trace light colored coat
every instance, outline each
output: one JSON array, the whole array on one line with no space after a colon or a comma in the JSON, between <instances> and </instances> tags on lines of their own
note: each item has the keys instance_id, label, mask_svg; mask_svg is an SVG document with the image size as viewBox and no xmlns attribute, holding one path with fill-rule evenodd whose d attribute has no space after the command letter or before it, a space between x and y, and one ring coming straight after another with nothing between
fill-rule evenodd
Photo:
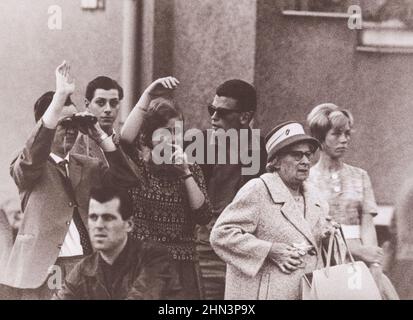
<instances>
[{"instance_id":1,"label":"light colored coat","mask_svg":"<svg viewBox=\"0 0 413 320\"><path fill-rule=\"evenodd\" d=\"M300 287L300 280L302 276L322 266L322 260L318 249L321 241L321 230L328 212L328 204L320 200L304 187L304 194L306 210L306 216L297 208L294 198L277 173L266 173L259 178L249 181L238 193L231 204L221 214L212 230L210 241L215 251L227 264L225 299L264 299L299 299ZM288 275L281 272L277 266L267 257L274 242L293 244L294 243L300 244L304 242L313 245L317 251L316 255L305 254L304 259L306 266Z\"/></svg>"},{"instance_id":2,"label":"light colored coat","mask_svg":"<svg viewBox=\"0 0 413 320\"><path fill-rule=\"evenodd\" d=\"M5 263L8 259L11 249L13 245L13 233L12 228L9 223L5 213L1 208L0 211L0 274L5 267Z\"/></svg>"}]
</instances>

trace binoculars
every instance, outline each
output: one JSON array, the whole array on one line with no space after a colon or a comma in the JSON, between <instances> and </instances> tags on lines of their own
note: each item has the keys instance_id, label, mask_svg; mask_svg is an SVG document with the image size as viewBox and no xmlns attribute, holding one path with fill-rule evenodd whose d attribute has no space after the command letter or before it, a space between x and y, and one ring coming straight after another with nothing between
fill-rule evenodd
<instances>
[{"instance_id":1,"label":"binoculars","mask_svg":"<svg viewBox=\"0 0 413 320\"><path fill-rule=\"evenodd\" d=\"M77 115L75 114L70 117L66 118L59 123L66 129L73 128L77 128L78 130L85 129L94 125L97 121L97 117L96 117L92 115Z\"/></svg>"}]
</instances>

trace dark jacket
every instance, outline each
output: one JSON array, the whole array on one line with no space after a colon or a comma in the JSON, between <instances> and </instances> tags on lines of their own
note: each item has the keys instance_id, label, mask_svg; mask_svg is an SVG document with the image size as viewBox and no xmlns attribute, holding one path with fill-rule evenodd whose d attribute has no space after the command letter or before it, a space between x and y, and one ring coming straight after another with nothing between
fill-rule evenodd
<instances>
[{"instance_id":1,"label":"dark jacket","mask_svg":"<svg viewBox=\"0 0 413 320\"><path fill-rule=\"evenodd\" d=\"M219 164L216 159L215 164L208 163L208 152L215 148L215 157L219 154L216 145L213 144L207 131L203 131L204 151L204 161L200 166L203 172L207 186L209 198L211 202L213 210L213 217L208 225L197 228L197 241L199 245L207 246L208 250L212 251L209 242L210 232L217 218L228 204L230 204L240 188L246 184L250 180L258 177L265 172L267 157L264 138L260 136L253 138L251 129L249 132L249 141L247 150L242 149L242 153L248 150L248 156L252 157L252 161L259 161L252 167L258 169L255 174L243 174L243 169L251 167L251 163L242 163L239 151L243 147L239 143L238 158L238 163L231 163L227 153L226 164ZM229 152L231 146L225 145L226 151ZM252 155L260 155L258 159ZM252 143L252 138L258 139Z\"/></svg>"},{"instance_id":2,"label":"dark jacket","mask_svg":"<svg viewBox=\"0 0 413 320\"><path fill-rule=\"evenodd\" d=\"M259 150L254 150L260 154L259 163L259 168L258 173L251 175L242 174L241 168L249 168L252 164L243 164L239 156L238 159L239 160L238 164L230 164L227 157L227 165L238 166L239 168L239 175L238 190L251 179L259 177L262 174L266 172L267 154L265 146L265 141L264 137L260 136L259 139ZM209 182L213 175L215 164L208 164L208 156L207 152L213 148L210 140L208 137L207 130L203 131L204 147L204 162L200 166L203 172L207 185L209 185ZM252 151L253 146L252 146L251 141L248 145L248 150L250 156ZM250 142L251 140L253 131L249 130L249 134L248 136ZM218 152L216 149L216 156ZM256 161L256 159L253 160Z\"/></svg>"},{"instance_id":3,"label":"dark jacket","mask_svg":"<svg viewBox=\"0 0 413 320\"><path fill-rule=\"evenodd\" d=\"M114 269L113 281L110 286L107 282L103 269L105 263L99 253L96 252L80 261L67 277L62 289L52 298L56 300L118 300L122 299L139 300L149 300L173 298L181 288L176 281L177 277L175 268L170 263L170 259L166 249L157 245L129 239L126 246L113 265L118 263L118 259L123 259Z\"/></svg>"}]
</instances>

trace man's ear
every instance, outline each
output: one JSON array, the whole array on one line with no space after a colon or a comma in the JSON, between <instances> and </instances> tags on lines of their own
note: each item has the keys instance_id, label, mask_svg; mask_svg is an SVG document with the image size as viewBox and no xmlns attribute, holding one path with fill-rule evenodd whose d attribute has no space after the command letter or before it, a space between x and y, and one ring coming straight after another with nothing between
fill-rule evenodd
<instances>
[{"instance_id":1,"label":"man's ear","mask_svg":"<svg viewBox=\"0 0 413 320\"><path fill-rule=\"evenodd\" d=\"M88 107L90 103L90 101L86 98L84 98L85 107L88 108Z\"/></svg>"},{"instance_id":2,"label":"man's ear","mask_svg":"<svg viewBox=\"0 0 413 320\"><path fill-rule=\"evenodd\" d=\"M133 224L132 217L131 217L124 222L127 223L127 232L131 232L133 228Z\"/></svg>"},{"instance_id":3,"label":"man's ear","mask_svg":"<svg viewBox=\"0 0 413 320\"><path fill-rule=\"evenodd\" d=\"M253 111L250 111L246 112L242 112L240 115L240 123L243 125L248 125L251 121L253 117L254 112Z\"/></svg>"}]
</instances>

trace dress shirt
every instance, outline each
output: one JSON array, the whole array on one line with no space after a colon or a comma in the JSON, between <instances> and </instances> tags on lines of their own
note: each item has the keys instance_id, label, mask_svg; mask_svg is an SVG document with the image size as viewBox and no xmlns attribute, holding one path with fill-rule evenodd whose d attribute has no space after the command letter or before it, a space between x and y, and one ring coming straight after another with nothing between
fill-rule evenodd
<instances>
[{"instance_id":1,"label":"dress shirt","mask_svg":"<svg viewBox=\"0 0 413 320\"><path fill-rule=\"evenodd\" d=\"M70 224L69 229L66 235L61 249L58 257L69 257L74 256L83 255L83 249L81 245L79 232L72 218ZM69 154L63 159L55 154L50 152L51 157L57 164L62 161L65 160L69 161ZM66 172L69 178L70 176L69 169L66 163Z\"/></svg>"}]
</instances>

